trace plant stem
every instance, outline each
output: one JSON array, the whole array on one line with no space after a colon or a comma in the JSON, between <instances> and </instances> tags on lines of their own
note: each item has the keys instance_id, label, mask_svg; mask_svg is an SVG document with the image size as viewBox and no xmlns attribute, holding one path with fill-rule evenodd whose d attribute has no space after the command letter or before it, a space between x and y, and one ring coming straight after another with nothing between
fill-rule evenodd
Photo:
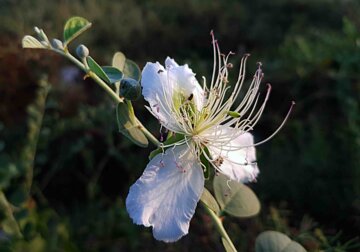
<instances>
[{"instance_id":1,"label":"plant stem","mask_svg":"<svg viewBox=\"0 0 360 252\"><path fill-rule=\"evenodd\" d=\"M27 123L28 127L27 139L27 143L22 150L20 155L21 155L22 164L24 165L25 169L25 187L30 196L31 190L33 178L34 162L36 154L36 151L40 133L45 110L46 101L50 88L47 77L42 77L39 81L35 99L33 103L28 106L28 114L28 119Z\"/></svg>"},{"instance_id":2,"label":"plant stem","mask_svg":"<svg viewBox=\"0 0 360 252\"><path fill-rule=\"evenodd\" d=\"M57 52L69 59L71 61L87 74L89 76L107 92L116 103L120 103L123 102L123 98L120 98L106 83L95 74L85 67L86 66L82 63L72 55L69 52L65 53L59 50L56 50L56 52Z\"/></svg>"},{"instance_id":3,"label":"plant stem","mask_svg":"<svg viewBox=\"0 0 360 252\"><path fill-rule=\"evenodd\" d=\"M60 50L55 49L51 49L67 58L82 70L89 76L107 92L115 102L116 104L124 102L124 99L118 96L117 93L112 90L104 81L95 74L88 69L85 65L68 52L64 52ZM160 146L160 143L155 136L150 133L140 121L136 118L138 125L139 123L139 128L144 134L152 143L158 147Z\"/></svg>"},{"instance_id":4,"label":"plant stem","mask_svg":"<svg viewBox=\"0 0 360 252\"><path fill-rule=\"evenodd\" d=\"M216 228L222 237L223 238L228 242L228 244L232 250L233 251L237 251L231 240L226 231L222 223L222 220L216 215L214 211L213 211L205 204L203 204L203 205L210 216L213 220L214 224L215 224Z\"/></svg>"},{"instance_id":5,"label":"plant stem","mask_svg":"<svg viewBox=\"0 0 360 252\"><path fill-rule=\"evenodd\" d=\"M161 144L154 135L147 130L140 121L136 118L136 120L139 125L138 127L151 142L158 147L162 146L161 145Z\"/></svg>"}]
</instances>

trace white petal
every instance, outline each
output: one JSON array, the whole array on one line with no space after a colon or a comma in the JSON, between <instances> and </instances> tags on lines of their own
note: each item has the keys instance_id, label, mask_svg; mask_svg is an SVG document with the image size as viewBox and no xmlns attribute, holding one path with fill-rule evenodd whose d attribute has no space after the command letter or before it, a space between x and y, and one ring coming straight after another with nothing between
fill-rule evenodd
<instances>
[{"instance_id":1,"label":"white petal","mask_svg":"<svg viewBox=\"0 0 360 252\"><path fill-rule=\"evenodd\" d=\"M195 77L195 73L189 67L187 64L179 66L174 59L167 57L165 64L170 74L169 75L174 82L176 86L183 94L187 98L192 95L195 102L196 108L200 111L204 105L205 100L205 96L204 92Z\"/></svg>"},{"instance_id":2,"label":"white petal","mask_svg":"<svg viewBox=\"0 0 360 252\"><path fill-rule=\"evenodd\" d=\"M126 206L130 216L136 224L140 224L153 227L153 234L156 239L168 242L172 242L177 240L188 233L189 224L201 195L204 187L204 181L203 172L200 165L186 144L178 147L168 149L164 154L159 154L150 161L141 177L131 186L129 194L126 200Z\"/></svg>"},{"instance_id":3,"label":"white petal","mask_svg":"<svg viewBox=\"0 0 360 252\"><path fill-rule=\"evenodd\" d=\"M224 160L223 161L219 168L222 173L226 175L232 180L240 182L250 182L255 180L259 172L259 170L256 161L256 154L255 147L250 147L240 148L243 146L249 146L253 145L253 136L249 133L245 132L232 139L223 146L219 147L215 145L209 146L209 150L213 159L220 157ZM225 134L230 134L236 130L232 128L223 129L219 135L219 137Z\"/></svg>"},{"instance_id":4,"label":"white petal","mask_svg":"<svg viewBox=\"0 0 360 252\"><path fill-rule=\"evenodd\" d=\"M168 69L172 67L177 67L179 66L175 60L169 57L167 57L165 61L165 67Z\"/></svg>"},{"instance_id":5,"label":"white petal","mask_svg":"<svg viewBox=\"0 0 360 252\"><path fill-rule=\"evenodd\" d=\"M151 111L154 115L159 121L162 125L172 131L179 132L181 130L177 124L172 112L172 108L171 106L174 87L173 82L169 82L167 78L167 72L164 68L160 63L156 62L157 63L147 63L144 68L142 72L142 78L141 82L142 86L142 93L145 99L149 102Z\"/></svg>"},{"instance_id":6,"label":"white petal","mask_svg":"<svg viewBox=\"0 0 360 252\"><path fill-rule=\"evenodd\" d=\"M181 132L181 128L178 123L174 115L174 109L173 102L174 94L181 95L186 99L192 95L196 105L199 111L203 107L205 98L204 93L199 83L198 83L192 70L186 65L179 66L174 60L168 57L165 62L166 69L160 64L158 62L154 63L147 63L142 72L142 79L141 83L143 88L142 92L145 99L149 102L151 110L163 126L173 131Z\"/></svg>"}]
</instances>

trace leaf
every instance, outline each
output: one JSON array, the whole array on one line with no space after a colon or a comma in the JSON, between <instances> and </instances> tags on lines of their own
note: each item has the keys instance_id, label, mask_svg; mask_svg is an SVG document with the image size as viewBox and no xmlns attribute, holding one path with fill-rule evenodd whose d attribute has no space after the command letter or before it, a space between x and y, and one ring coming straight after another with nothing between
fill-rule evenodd
<instances>
[{"instance_id":1,"label":"leaf","mask_svg":"<svg viewBox=\"0 0 360 252\"><path fill-rule=\"evenodd\" d=\"M111 83L114 83L121 80L123 76L123 73L118 69L114 67L108 66L103 66L102 69L107 76Z\"/></svg>"},{"instance_id":2,"label":"leaf","mask_svg":"<svg viewBox=\"0 0 360 252\"><path fill-rule=\"evenodd\" d=\"M127 59L126 58L124 67L123 72L126 78L127 77L134 79L138 81L140 81L141 75L141 71L137 64L134 61Z\"/></svg>"},{"instance_id":3,"label":"leaf","mask_svg":"<svg viewBox=\"0 0 360 252\"><path fill-rule=\"evenodd\" d=\"M287 236L286 235L276 231L267 231L262 233L256 238L255 247L255 251L258 252L266 252L264 251L271 252L278 252L282 251L285 247L291 243L291 239Z\"/></svg>"},{"instance_id":4,"label":"leaf","mask_svg":"<svg viewBox=\"0 0 360 252\"><path fill-rule=\"evenodd\" d=\"M112 82L110 80L104 71L96 62L91 56L89 56L85 58L91 71L101 78L102 79L109 84Z\"/></svg>"},{"instance_id":5,"label":"leaf","mask_svg":"<svg viewBox=\"0 0 360 252\"><path fill-rule=\"evenodd\" d=\"M296 242L291 240L288 236L282 233L275 231L267 231L262 233L256 238L255 247L255 251L258 252L306 252L306 251L300 244Z\"/></svg>"},{"instance_id":6,"label":"leaf","mask_svg":"<svg viewBox=\"0 0 360 252\"><path fill-rule=\"evenodd\" d=\"M26 35L22 40L22 47L24 48L41 49L46 49L46 48L42 43L32 36L28 35Z\"/></svg>"},{"instance_id":7,"label":"leaf","mask_svg":"<svg viewBox=\"0 0 360 252\"><path fill-rule=\"evenodd\" d=\"M116 67L117 68L121 71L125 70L124 69L124 67L126 59L125 55L121 52L116 52L113 57L112 62L112 66Z\"/></svg>"},{"instance_id":8,"label":"leaf","mask_svg":"<svg viewBox=\"0 0 360 252\"><path fill-rule=\"evenodd\" d=\"M135 80L140 81L141 75L141 71L139 67L134 61L127 59L125 55L121 52L116 52L113 57L112 61L112 65L122 71L124 75L124 77L135 79Z\"/></svg>"},{"instance_id":9,"label":"leaf","mask_svg":"<svg viewBox=\"0 0 360 252\"><path fill-rule=\"evenodd\" d=\"M231 215L238 217L248 217L256 215L260 210L260 203L257 197L253 191L248 187L241 183L235 181L231 181L224 175L220 174L214 178L214 189L216 198L222 210Z\"/></svg>"},{"instance_id":10,"label":"leaf","mask_svg":"<svg viewBox=\"0 0 360 252\"><path fill-rule=\"evenodd\" d=\"M306 252L306 250L298 243L294 241L290 241L292 242L286 246L281 252Z\"/></svg>"},{"instance_id":11,"label":"leaf","mask_svg":"<svg viewBox=\"0 0 360 252\"><path fill-rule=\"evenodd\" d=\"M92 24L87 20L85 18L79 17L73 17L68 20L67 21L64 27L64 47L67 47L68 44L77 37L85 31L90 28Z\"/></svg>"},{"instance_id":12,"label":"leaf","mask_svg":"<svg viewBox=\"0 0 360 252\"><path fill-rule=\"evenodd\" d=\"M237 251L233 249L226 239L222 237L221 239L226 252L237 252Z\"/></svg>"},{"instance_id":13,"label":"leaf","mask_svg":"<svg viewBox=\"0 0 360 252\"><path fill-rule=\"evenodd\" d=\"M143 133L137 126L139 125L135 116L133 108L131 102L127 100L125 103L119 103L116 110L118 126L121 133L127 137L134 143L141 147L147 147L148 145L148 141L146 137Z\"/></svg>"},{"instance_id":14,"label":"leaf","mask_svg":"<svg viewBox=\"0 0 360 252\"><path fill-rule=\"evenodd\" d=\"M213 211L214 211L218 216L220 212L220 208L218 204L212 194L205 188L204 189L200 200L209 208Z\"/></svg>"}]
</instances>

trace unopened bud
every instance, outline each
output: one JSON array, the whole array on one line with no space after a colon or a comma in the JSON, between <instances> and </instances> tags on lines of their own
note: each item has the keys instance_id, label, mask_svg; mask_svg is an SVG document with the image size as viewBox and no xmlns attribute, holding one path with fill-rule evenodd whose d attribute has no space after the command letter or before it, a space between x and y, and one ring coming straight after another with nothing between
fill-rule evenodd
<instances>
[{"instance_id":1,"label":"unopened bud","mask_svg":"<svg viewBox=\"0 0 360 252\"><path fill-rule=\"evenodd\" d=\"M62 50L64 49L62 41L61 41L58 39L53 39L51 42L52 46L56 49Z\"/></svg>"},{"instance_id":2,"label":"unopened bud","mask_svg":"<svg viewBox=\"0 0 360 252\"><path fill-rule=\"evenodd\" d=\"M76 52L78 56L78 57L82 59L87 57L89 54L89 50L86 46L81 44L82 45L80 45L76 48Z\"/></svg>"},{"instance_id":3,"label":"unopened bud","mask_svg":"<svg viewBox=\"0 0 360 252\"><path fill-rule=\"evenodd\" d=\"M48 42L49 42L48 38L42 29L38 28L39 27L34 27L34 30L38 37L41 42L43 41Z\"/></svg>"},{"instance_id":4,"label":"unopened bud","mask_svg":"<svg viewBox=\"0 0 360 252\"><path fill-rule=\"evenodd\" d=\"M141 87L139 82L131 78L123 78L120 82L120 95L125 98L129 100L135 100L139 98L141 94Z\"/></svg>"},{"instance_id":5,"label":"unopened bud","mask_svg":"<svg viewBox=\"0 0 360 252\"><path fill-rule=\"evenodd\" d=\"M35 33L37 33L39 35L41 32L39 28L35 26L34 29Z\"/></svg>"}]
</instances>

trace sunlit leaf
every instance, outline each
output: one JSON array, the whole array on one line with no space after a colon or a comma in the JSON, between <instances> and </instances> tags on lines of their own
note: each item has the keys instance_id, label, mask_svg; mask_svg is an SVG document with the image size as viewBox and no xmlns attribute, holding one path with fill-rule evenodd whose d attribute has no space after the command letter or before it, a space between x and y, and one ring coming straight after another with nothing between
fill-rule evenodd
<instances>
[{"instance_id":1,"label":"sunlit leaf","mask_svg":"<svg viewBox=\"0 0 360 252\"><path fill-rule=\"evenodd\" d=\"M200 200L209 208L214 211L218 216L220 212L220 210L219 206L212 194L205 188L204 189Z\"/></svg>"},{"instance_id":2,"label":"sunlit leaf","mask_svg":"<svg viewBox=\"0 0 360 252\"><path fill-rule=\"evenodd\" d=\"M256 215L260 210L260 203L257 197L253 191L248 187L243 184L234 181L230 181L225 175L220 174L214 177L214 189L216 198L222 210L231 215L238 217L248 217Z\"/></svg>"},{"instance_id":3,"label":"sunlit leaf","mask_svg":"<svg viewBox=\"0 0 360 252\"><path fill-rule=\"evenodd\" d=\"M91 71L101 78L102 79L109 84L112 82L110 80L104 71L96 62L91 56L87 56L86 59L88 65Z\"/></svg>"},{"instance_id":4,"label":"sunlit leaf","mask_svg":"<svg viewBox=\"0 0 360 252\"><path fill-rule=\"evenodd\" d=\"M124 77L135 79L135 80L140 81L141 75L141 71L139 67L134 61L127 59L125 55L121 52L116 52L113 57L112 61L112 65L122 71L124 75Z\"/></svg>"},{"instance_id":5,"label":"sunlit leaf","mask_svg":"<svg viewBox=\"0 0 360 252\"><path fill-rule=\"evenodd\" d=\"M26 35L22 40L22 47L25 48L42 49L46 49L46 47L39 41L35 38L29 35Z\"/></svg>"},{"instance_id":6,"label":"sunlit leaf","mask_svg":"<svg viewBox=\"0 0 360 252\"><path fill-rule=\"evenodd\" d=\"M148 141L146 137L143 133L138 127L138 122L134 114L134 111L131 102L127 100L125 103L119 103L117 106L116 115L117 113L117 119L119 130L121 133L127 137L133 142L138 145L142 147L147 147L148 145Z\"/></svg>"},{"instance_id":7,"label":"sunlit leaf","mask_svg":"<svg viewBox=\"0 0 360 252\"><path fill-rule=\"evenodd\" d=\"M67 21L64 27L64 47L66 47L70 42L81 34L85 31L91 27L91 23L87 20L85 18L79 17L73 17L68 20Z\"/></svg>"},{"instance_id":8,"label":"sunlit leaf","mask_svg":"<svg viewBox=\"0 0 360 252\"><path fill-rule=\"evenodd\" d=\"M257 238L255 244L255 251L258 252L306 252L306 251L300 244L296 242L291 240L288 236L282 233L275 231L268 231L261 233Z\"/></svg>"},{"instance_id":9,"label":"sunlit leaf","mask_svg":"<svg viewBox=\"0 0 360 252\"><path fill-rule=\"evenodd\" d=\"M108 66L103 66L102 69L107 76L111 83L114 83L121 80L123 76L123 73L118 69L114 67Z\"/></svg>"},{"instance_id":10,"label":"sunlit leaf","mask_svg":"<svg viewBox=\"0 0 360 252\"><path fill-rule=\"evenodd\" d=\"M121 52L116 52L113 57L112 62L112 66L116 67L117 68L121 71L123 72L126 59L125 55Z\"/></svg>"}]
</instances>

